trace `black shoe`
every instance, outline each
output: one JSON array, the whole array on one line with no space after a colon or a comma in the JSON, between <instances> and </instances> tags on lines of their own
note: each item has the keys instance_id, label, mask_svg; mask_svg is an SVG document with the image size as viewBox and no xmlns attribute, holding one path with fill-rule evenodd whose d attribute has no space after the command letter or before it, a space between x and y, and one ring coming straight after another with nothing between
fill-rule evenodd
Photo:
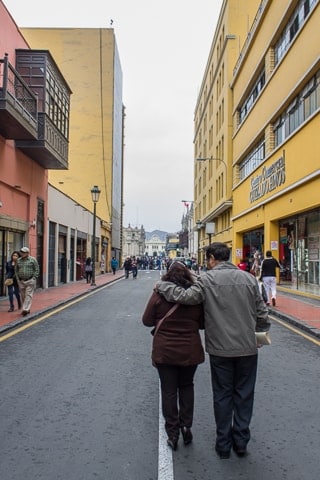
<instances>
[{"instance_id":1,"label":"black shoe","mask_svg":"<svg viewBox=\"0 0 320 480\"><path fill-rule=\"evenodd\" d=\"M185 445L187 445L191 443L193 439L193 437L192 433L191 428L187 427L183 426L185 427L181 427L181 431L183 439Z\"/></svg>"},{"instance_id":2,"label":"black shoe","mask_svg":"<svg viewBox=\"0 0 320 480\"><path fill-rule=\"evenodd\" d=\"M174 451L178 450L177 449L178 441L179 440L175 439L168 438L167 441L168 446Z\"/></svg>"},{"instance_id":3,"label":"black shoe","mask_svg":"<svg viewBox=\"0 0 320 480\"><path fill-rule=\"evenodd\" d=\"M29 314L30 312L31 311L27 311L23 310L22 312L22 316L25 316Z\"/></svg>"},{"instance_id":4,"label":"black shoe","mask_svg":"<svg viewBox=\"0 0 320 480\"><path fill-rule=\"evenodd\" d=\"M215 446L215 450L218 455L220 458L221 459L229 459L230 457L230 451L228 450L221 450L216 447Z\"/></svg>"},{"instance_id":5,"label":"black shoe","mask_svg":"<svg viewBox=\"0 0 320 480\"><path fill-rule=\"evenodd\" d=\"M8 311L9 312L13 312L14 311L14 307L12 306L11 306Z\"/></svg>"},{"instance_id":6,"label":"black shoe","mask_svg":"<svg viewBox=\"0 0 320 480\"><path fill-rule=\"evenodd\" d=\"M243 457L247 455L247 450L246 446L240 447L242 446L237 446L235 443L233 446L233 449L235 452L239 457Z\"/></svg>"}]
</instances>

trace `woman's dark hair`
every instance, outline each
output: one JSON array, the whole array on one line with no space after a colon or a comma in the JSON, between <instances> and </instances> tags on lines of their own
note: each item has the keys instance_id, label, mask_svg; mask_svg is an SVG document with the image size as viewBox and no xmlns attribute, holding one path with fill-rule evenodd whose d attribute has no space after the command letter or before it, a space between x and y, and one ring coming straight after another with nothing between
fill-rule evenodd
<instances>
[{"instance_id":1,"label":"woman's dark hair","mask_svg":"<svg viewBox=\"0 0 320 480\"><path fill-rule=\"evenodd\" d=\"M18 251L13 251L11 254L11 261L13 259L13 255L16 254L17 254L19 258L20 256L20 252Z\"/></svg>"},{"instance_id":2,"label":"woman's dark hair","mask_svg":"<svg viewBox=\"0 0 320 480\"><path fill-rule=\"evenodd\" d=\"M194 277L190 270L186 266L183 262L177 261L173 261L170 265L168 270L166 274L162 276L162 281L169 281L174 283L179 286L183 287L186 289L190 287L194 282Z\"/></svg>"},{"instance_id":3,"label":"woman's dark hair","mask_svg":"<svg viewBox=\"0 0 320 480\"><path fill-rule=\"evenodd\" d=\"M86 260L86 265L90 265L91 263L91 257L88 257Z\"/></svg>"},{"instance_id":4,"label":"woman's dark hair","mask_svg":"<svg viewBox=\"0 0 320 480\"><path fill-rule=\"evenodd\" d=\"M208 260L212 256L218 261L228 261L230 257L230 250L226 244L224 243L219 242L215 242L208 246L206 250L206 257Z\"/></svg>"}]
</instances>

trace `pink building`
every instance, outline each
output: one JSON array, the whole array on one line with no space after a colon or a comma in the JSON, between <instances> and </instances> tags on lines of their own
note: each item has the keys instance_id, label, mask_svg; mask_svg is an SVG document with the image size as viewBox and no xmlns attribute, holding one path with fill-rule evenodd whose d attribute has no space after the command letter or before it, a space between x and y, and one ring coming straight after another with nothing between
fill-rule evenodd
<instances>
[{"instance_id":1,"label":"pink building","mask_svg":"<svg viewBox=\"0 0 320 480\"><path fill-rule=\"evenodd\" d=\"M70 96L71 92L48 50L31 50L4 4L0 1L0 23L1 27L0 44L0 295L4 295L5 265L13 250L18 250L24 245L28 246L32 255L38 259L41 271L38 287L43 286L43 279L46 273L48 236L47 225L48 169L68 169L68 137Z\"/></svg>"}]
</instances>

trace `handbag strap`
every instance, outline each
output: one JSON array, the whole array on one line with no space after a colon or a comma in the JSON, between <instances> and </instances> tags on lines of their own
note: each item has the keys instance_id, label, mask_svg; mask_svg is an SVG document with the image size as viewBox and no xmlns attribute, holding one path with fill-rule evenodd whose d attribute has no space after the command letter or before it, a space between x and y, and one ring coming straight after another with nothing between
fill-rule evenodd
<instances>
[{"instance_id":1,"label":"handbag strap","mask_svg":"<svg viewBox=\"0 0 320 480\"><path fill-rule=\"evenodd\" d=\"M164 317L161 318L157 324L154 334L154 336L155 336L164 320L172 314L179 306L179 304L177 303L173 305L164 316Z\"/></svg>"}]
</instances>

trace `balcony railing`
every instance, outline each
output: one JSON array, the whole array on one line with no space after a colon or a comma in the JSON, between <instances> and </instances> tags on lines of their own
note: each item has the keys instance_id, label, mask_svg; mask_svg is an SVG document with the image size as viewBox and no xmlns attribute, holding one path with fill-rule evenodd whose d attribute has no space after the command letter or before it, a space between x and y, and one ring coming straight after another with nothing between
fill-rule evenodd
<instances>
[{"instance_id":1,"label":"balcony railing","mask_svg":"<svg viewBox=\"0 0 320 480\"><path fill-rule=\"evenodd\" d=\"M4 59L0 59L0 132L5 138L18 140L27 139L36 139L38 134L37 98L18 73L8 61L8 55L6 54Z\"/></svg>"},{"instance_id":2,"label":"balcony railing","mask_svg":"<svg viewBox=\"0 0 320 480\"><path fill-rule=\"evenodd\" d=\"M23 151L27 155L33 159L45 169L68 169L68 142L45 113L38 113L38 140L19 140L15 142L16 147Z\"/></svg>"}]
</instances>

